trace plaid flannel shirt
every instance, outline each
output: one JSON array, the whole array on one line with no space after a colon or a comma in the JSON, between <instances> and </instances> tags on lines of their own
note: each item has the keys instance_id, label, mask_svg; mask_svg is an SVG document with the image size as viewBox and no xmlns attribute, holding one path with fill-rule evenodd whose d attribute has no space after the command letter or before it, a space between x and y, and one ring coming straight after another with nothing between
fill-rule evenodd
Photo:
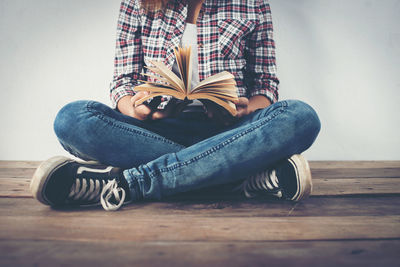
<instances>
[{"instance_id":1,"label":"plaid flannel shirt","mask_svg":"<svg viewBox=\"0 0 400 267\"><path fill-rule=\"evenodd\" d=\"M197 20L198 34L198 64L200 81L212 75L225 70L233 74L237 83L239 96L251 97L257 95L264 95L273 103L278 100L278 80L276 74L275 46L273 38L273 31L270 7L267 0L206 0L203 4ZM116 48L114 77L110 87L110 95L113 108L117 105L118 100L124 96L135 94L134 87L139 84L138 79L144 80L148 77L140 74L149 70L143 67L150 64L150 60L163 61L171 70L175 60L173 48L179 45L184 30L187 13L187 5L186 0L174 0L169 3L164 11L149 12L144 10L140 5L140 0L122 0L118 22Z\"/></svg>"}]
</instances>

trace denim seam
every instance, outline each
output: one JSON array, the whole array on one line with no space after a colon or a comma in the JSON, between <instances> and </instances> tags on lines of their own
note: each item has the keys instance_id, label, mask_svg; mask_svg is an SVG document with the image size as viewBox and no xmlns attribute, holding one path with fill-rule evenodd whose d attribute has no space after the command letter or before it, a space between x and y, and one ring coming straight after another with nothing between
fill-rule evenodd
<instances>
[{"instance_id":1,"label":"denim seam","mask_svg":"<svg viewBox=\"0 0 400 267\"><path fill-rule=\"evenodd\" d=\"M233 142L243 136L259 128L269 122L276 117L285 111L285 109L284 108L288 105L284 103L283 104L279 110L262 120L258 124L254 125L246 130L235 135L221 143L198 155L184 162L176 163L174 165L165 167L165 168L159 170L161 173L170 171L174 170L183 166L186 166L214 153L222 148L227 145ZM152 176L154 175L150 174L148 174Z\"/></svg>"},{"instance_id":2,"label":"denim seam","mask_svg":"<svg viewBox=\"0 0 400 267\"><path fill-rule=\"evenodd\" d=\"M92 113L93 115L94 116L99 119L102 120L112 127L117 128L124 130L128 132L137 134L157 140L170 144L177 145L177 143L175 143L165 138L136 130L130 129L130 128L115 124L115 123L111 121L101 114L96 112L96 111L89 106L89 102L86 108L88 112Z\"/></svg>"}]
</instances>

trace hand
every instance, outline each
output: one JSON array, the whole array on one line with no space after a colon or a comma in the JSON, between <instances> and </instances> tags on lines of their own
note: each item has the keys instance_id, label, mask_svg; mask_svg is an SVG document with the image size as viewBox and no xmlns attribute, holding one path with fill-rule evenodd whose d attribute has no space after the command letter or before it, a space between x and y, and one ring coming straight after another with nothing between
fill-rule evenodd
<instances>
[{"instance_id":1,"label":"hand","mask_svg":"<svg viewBox=\"0 0 400 267\"><path fill-rule=\"evenodd\" d=\"M231 119L226 119L229 118L229 117L226 110L216 105L207 105L206 104L208 117L216 120L223 123L224 125L228 125L230 124L235 120ZM240 118L244 116L248 115L254 111L251 107L250 105L250 101L248 98L244 97L239 97L237 101L233 102L236 106L237 113L235 117L233 118Z\"/></svg>"},{"instance_id":2,"label":"hand","mask_svg":"<svg viewBox=\"0 0 400 267\"><path fill-rule=\"evenodd\" d=\"M208 118L213 120L220 124L227 126L233 123L235 118L224 108L214 103L209 100L202 100L202 101L205 106L207 113Z\"/></svg>"},{"instance_id":3,"label":"hand","mask_svg":"<svg viewBox=\"0 0 400 267\"><path fill-rule=\"evenodd\" d=\"M249 105L249 99L245 97L239 97L238 101L236 103L235 101L237 112L236 118L240 118L246 115L248 115L253 112L250 108Z\"/></svg>"},{"instance_id":4,"label":"hand","mask_svg":"<svg viewBox=\"0 0 400 267\"><path fill-rule=\"evenodd\" d=\"M117 107L120 112L125 115L141 120L146 120L150 113L151 113L151 109L147 106L143 104L136 107L134 105L137 100L148 95L148 93L146 92L139 92L134 96L125 96L121 98L118 102Z\"/></svg>"},{"instance_id":5,"label":"hand","mask_svg":"<svg viewBox=\"0 0 400 267\"><path fill-rule=\"evenodd\" d=\"M235 102L237 110L238 114L237 112L236 118L240 118L244 116L248 115L259 109L263 109L271 105L271 103L269 99L263 95L256 95L254 96L253 96L249 99L245 97L239 97L238 101L236 102Z\"/></svg>"},{"instance_id":6,"label":"hand","mask_svg":"<svg viewBox=\"0 0 400 267\"><path fill-rule=\"evenodd\" d=\"M135 118L139 120L154 119L152 120L161 119L170 116L171 107L163 111L157 111L153 113L152 112L151 108L144 104L141 104L135 107L135 102L144 97L150 93L141 91L133 96L125 96L121 98L118 102L117 109L123 114Z\"/></svg>"}]
</instances>

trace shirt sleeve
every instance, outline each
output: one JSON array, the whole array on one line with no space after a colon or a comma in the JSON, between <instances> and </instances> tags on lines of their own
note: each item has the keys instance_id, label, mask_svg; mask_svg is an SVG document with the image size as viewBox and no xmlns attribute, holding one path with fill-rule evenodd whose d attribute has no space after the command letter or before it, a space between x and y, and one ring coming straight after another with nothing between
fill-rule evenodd
<instances>
[{"instance_id":1,"label":"shirt sleeve","mask_svg":"<svg viewBox=\"0 0 400 267\"><path fill-rule=\"evenodd\" d=\"M141 32L139 12L139 5L137 0L123 0L120 6L120 11L117 26L116 48L114 62L114 71L113 80L110 85L110 97L113 108L116 108L119 99L127 95L134 95L135 93L133 89L138 83L138 79L143 79L141 74L144 63L143 62L143 56L141 38Z\"/></svg>"},{"instance_id":2,"label":"shirt sleeve","mask_svg":"<svg viewBox=\"0 0 400 267\"><path fill-rule=\"evenodd\" d=\"M258 15L259 19L258 23L246 42L246 56L247 60L246 67L246 78L249 82L249 97L257 95L264 95L273 103L278 102L278 86L279 82L276 73L275 43L273 39L273 29L271 12L269 4L266 0L259 0L258 6L259 10Z\"/></svg>"}]
</instances>

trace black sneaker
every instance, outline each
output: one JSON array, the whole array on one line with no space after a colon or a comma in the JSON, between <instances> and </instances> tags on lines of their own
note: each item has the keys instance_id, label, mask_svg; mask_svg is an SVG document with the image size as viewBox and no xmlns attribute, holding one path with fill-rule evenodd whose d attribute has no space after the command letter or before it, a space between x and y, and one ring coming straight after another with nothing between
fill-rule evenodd
<instances>
[{"instance_id":1,"label":"black sneaker","mask_svg":"<svg viewBox=\"0 0 400 267\"><path fill-rule=\"evenodd\" d=\"M312 190L312 185L311 172L307 161L302 155L292 155L294 156L280 162L272 169L264 171L246 179L240 187L243 191L246 197L252 198L256 196L265 194L294 201L299 201L308 197Z\"/></svg>"},{"instance_id":2,"label":"black sneaker","mask_svg":"<svg viewBox=\"0 0 400 267\"><path fill-rule=\"evenodd\" d=\"M116 210L120 208L126 199L126 194L129 194L129 187L126 180L122 174L122 170L114 167L91 163L80 163L72 159L60 156L57 156L42 162L35 172L31 181L30 188L33 196L43 204L52 206L71 205L84 205L101 204L105 210Z\"/></svg>"}]
</instances>

